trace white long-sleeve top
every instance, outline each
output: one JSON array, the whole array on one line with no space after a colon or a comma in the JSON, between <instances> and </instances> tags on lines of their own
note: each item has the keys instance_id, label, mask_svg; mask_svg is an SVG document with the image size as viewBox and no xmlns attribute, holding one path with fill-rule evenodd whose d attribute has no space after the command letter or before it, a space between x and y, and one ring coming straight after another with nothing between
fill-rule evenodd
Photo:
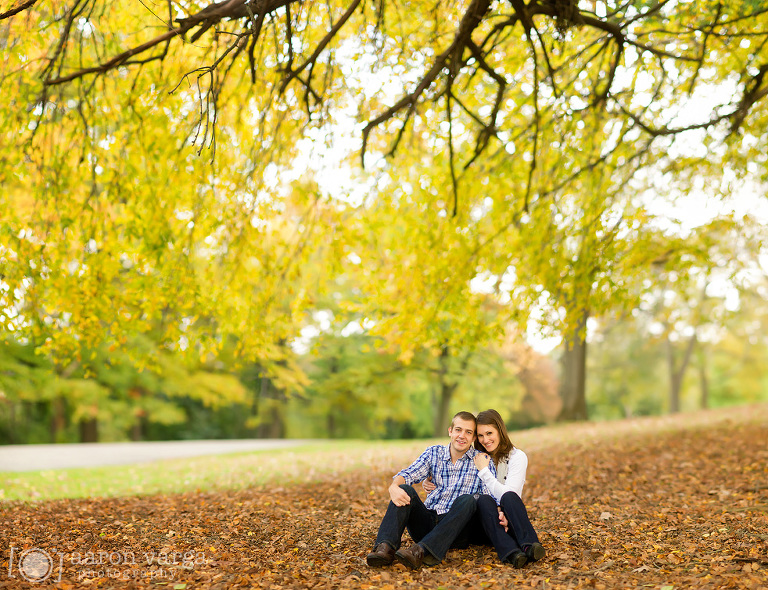
<instances>
[{"instance_id":1,"label":"white long-sleeve top","mask_svg":"<svg viewBox=\"0 0 768 590\"><path fill-rule=\"evenodd\" d=\"M496 478L488 467L481 469L478 474L481 480L490 491L497 503L499 502L504 493L511 491L515 493L521 498L525 480L528 461L527 455L521 450L517 448L513 448L511 452L505 457L501 459L496 467Z\"/></svg>"}]
</instances>

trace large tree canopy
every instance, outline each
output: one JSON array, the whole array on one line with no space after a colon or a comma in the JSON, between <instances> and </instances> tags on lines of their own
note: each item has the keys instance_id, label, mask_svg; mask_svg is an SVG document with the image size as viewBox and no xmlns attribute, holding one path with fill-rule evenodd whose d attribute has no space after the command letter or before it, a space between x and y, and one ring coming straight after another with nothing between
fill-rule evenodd
<instances>
[{"instance_id":1,"label":"large tree canopy","mask_svg":"<svg viewBox=\"0 0 768 590\"><path fill-rule=\"evenodd\" d=\"M650 215L634 197L652 189L687 191L707 178L713 193L729 191L726 180L765 169L768 140L768 6L757 0L578 2L573 0L313 2L282 0L129 3L104 0L0 2L0 84L7 99L0 103L0 181L3 185L0 254L0 321L6 329L21 331L64 361L81 358L86 344L121 344L149 331L174 350L192 349L205 359L229 347L282 375L291 364L289 347L317 297L341 274L353 276L365 305L351 305L375 322L375 330L410 356L422 345L439 352L500 334L504 316L490 326L482 319L485 302L470 285L478 277L494 277L497 295L522 310L549 297L560 330L584 330L584 319L621 301L624 278L659 259L666 247L644 230ZM361 221L352 195L327 195L328 178L301 176L310 143L349 152L346 169L359 175L361 165L376 173Z\"/></svg>"},{"instance_id":2,"label":"large tree canopy","mask_svg":"<svg viewBox=\"0 0 768 590\"><path fill-rule=\"evenodd\" d=\"M655 137L723 124L728 133L738 131L755 106L768 95L765 54L767 6L758 0L577 2L573 0L531 0L398 3L386 0L317 3L294 0L227 0L216 3L158 2L140 7L107 0L75 0L40 3L30 0L12 3L0 15L0 20L15 19L15 25L47 30L48 46L32 58L43 87L42 100L52 102L68 93L66 87L79 80L82 94L93 93L98 76L130 77L151 68L165 80L164 91L183 82L164 66L181 61L185 78L196 78L203 119L214 126L217 108L246 105L244 87L237 83L238 92L226 92L228 79L249 76L253 85L271 92L269 104L297 108L302 102L310 121L317 121L342 102L341 86L352 92L362 126L362 151L366 151L371 134L381 133L394 151L408 126L433 117L460 125L448 125L448 149L472 132L475 149L464 150L460 158L465 166L486 150L514 143L527 136L533 139L529 167L535 171L539 131L562 116L581 116L596 109L633 122L637 131ZM731 90L690 117L681 116L690 96L722 83ZM17 27L8 35L7 45L26 42ZM377 78L361 77L365 68ZM275 116L266 108L261 116Z\"/></svg>"}]
</instances>

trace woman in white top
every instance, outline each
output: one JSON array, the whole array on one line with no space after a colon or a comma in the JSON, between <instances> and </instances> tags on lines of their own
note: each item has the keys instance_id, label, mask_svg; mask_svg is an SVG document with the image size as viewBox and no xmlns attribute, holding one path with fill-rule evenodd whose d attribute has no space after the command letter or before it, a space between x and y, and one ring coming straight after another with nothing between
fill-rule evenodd
<instances>
[{"instance_id":1,"label":"woman in white top","mask_svg":"<svg viewBox=\"0 0 768 590\"><path fill-rule=\"evenodd\" d=\"M478 413L476 448L481 452L474 459L481 480L486 484L492 495L483 495L478 499L477 510L484 530L503 562L512 564L516 568L523 567L526 562L542 559L546 553L530 521L525 507L521 499L528 462L526 454L512 444L503 420L497 411L491 409ZM488 466L492 459L496 467L495 479Z\"/></svg>"}]
</instances>

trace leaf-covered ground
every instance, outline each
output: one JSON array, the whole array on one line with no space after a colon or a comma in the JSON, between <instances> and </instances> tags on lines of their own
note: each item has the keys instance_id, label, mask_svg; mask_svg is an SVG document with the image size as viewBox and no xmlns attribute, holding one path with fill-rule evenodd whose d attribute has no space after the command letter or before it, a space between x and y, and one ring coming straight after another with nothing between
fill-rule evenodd
<instances>
[{"instance_id":1,"label":"leaf-covered ground","mask_svg":"<svg viewBox=\"0 0 768 590\"><path fill-rule=\"evenodd\" d=\"M413 572L399 565L375 571L364 563L386 505L386 486L394 470L414 457L370 456L370 469L344 473L314 483L258 490L85 500L61 500L35 504L5 503L0 510L0 542L4 548L0 587L27 588L238 588L480 588L484 587L563 588L735 588L768 589L768 406L756 406L725 420L709 420L693 426L668 421L662 429L653 421L615 422L615 431L593 436L588 424L558 447L528 448L530 462L525 497L530 515L548 552L546 559L519 570L500 564L490 546L450 552L443 564ZM44 583L30 583L23 578L50 573Z\"/></svg>"}]
</instances>

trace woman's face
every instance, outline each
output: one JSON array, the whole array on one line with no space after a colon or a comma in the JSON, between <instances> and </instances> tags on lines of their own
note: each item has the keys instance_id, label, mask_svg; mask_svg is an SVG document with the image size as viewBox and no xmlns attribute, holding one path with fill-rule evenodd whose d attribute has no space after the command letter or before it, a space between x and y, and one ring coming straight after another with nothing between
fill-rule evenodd
<instances>
[{"instance_id":1,"label":"woman's face","mask_svg":"<svg viewBox=\"0 0 768 590\"><path fill-rule=\"evenodd\" d=\"M477 429L477 436L478 440L488 453L492 453L499 446L500 439L498 430L493 425L478 424Z\"/></svg>"}]
</instances>

